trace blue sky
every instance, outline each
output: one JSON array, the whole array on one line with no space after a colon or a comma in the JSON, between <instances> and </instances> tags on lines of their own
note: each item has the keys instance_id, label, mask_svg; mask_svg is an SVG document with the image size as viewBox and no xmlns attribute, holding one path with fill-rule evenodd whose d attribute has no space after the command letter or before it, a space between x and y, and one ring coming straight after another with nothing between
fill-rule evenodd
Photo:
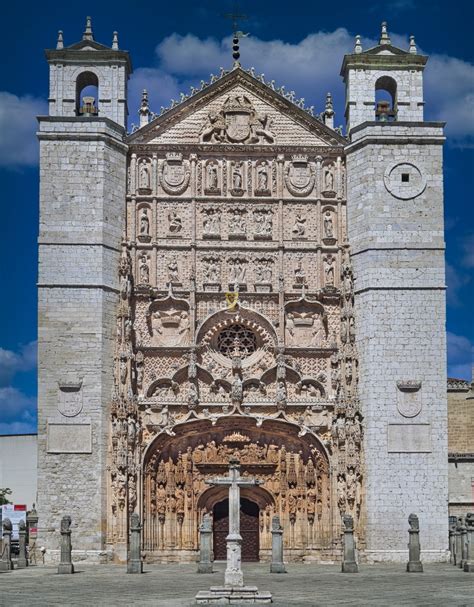
<instances>
[{"instance_id":1,"label":"blue sky","mask_svg":"<svg viewBox=\"0 0 474 607\"><path fill-rule=\"evenodd\" d=\"M187 0L173 3L125 2L97 2L88 9L83 3L59 3L45 0L41 2L7 3L2 9L3 27L1 43L4 60L0 90L0 162L1 198L0 281L2 288L0 323L0 435L36 431L36 376L37 294L38 171L35 115L47 113L48 69L42 49L55 47L57 30L62 29L66 46L81 39L87 11L91 11L95 39L110 46L114 29L119 32L120 47L131 52L134 73L130 82L130 124L137 123L140 91L147 87L154 112L209 75L230 64L230 23L221 16L234 8L230 0L194 2ZM319 112L323 110L326 91L332 91L335 100L336 124L343 124L343 88L339 73L343 53L352 51L354 34L361 34L365 49L378 39L381 20L387 20L393 43L407 49L409 34L415 34L419 51L431 55L425 74L425 118L446 121L448 140L445 150L445 215L446 219L448 308L448 375L470 380L471 364L474 245L473 225L474 159L474 71L472 45L473 2L438 0L341 1L332 4L303 0L296 3L241 0L240 9L250 17L241 27L252 35L242 42L242 63L291 90Z\"/></svg>"}]
</instances>

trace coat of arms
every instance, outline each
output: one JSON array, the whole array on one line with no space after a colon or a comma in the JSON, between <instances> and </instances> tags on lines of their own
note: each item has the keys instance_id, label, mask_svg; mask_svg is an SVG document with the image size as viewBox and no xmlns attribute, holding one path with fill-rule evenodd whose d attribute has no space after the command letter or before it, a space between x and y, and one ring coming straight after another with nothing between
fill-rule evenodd
<instances>
[{"instance_id":1,"label":"coat of arms","mask_svg":"<svg viewBox=\"0 0 474 607\"><path fill-rule=\"evenodd\" d=\"M228 97L219 112L210 112L206 123L203 127L200 136L201 142L216 143L220 142L235 143L260 143L265 142L274 143L275 138L271 130L271 121L268 115L259 115L248 97L244 95L234 95Z\"/></svg>"},{"instance_id":2,"label":"coat of arms","mask_svg":"<svg viewBox=\"0 0 474 607\"><path fill-rule=\"evenodd\" d=\"M186 189L188 187L190 175L189 163L182 160L182 154L178 153L168 153L162 166L161 177L161 184L164 190L169 194L182 194Z\"/></svg>"},{"instance_id":3,"label":"coat of arms","mask_svg":"<svg viewBox=\"0 0 474 607\"><path fill-rule=\"evenodd\" d=\"M285 173L285 182L288 189L294 196L308 196L314 186L315 180L314 168L309 164L306 156L300 155L295 155L292 158L292 162L287 167Z\"/></svg>"}]
</instances>

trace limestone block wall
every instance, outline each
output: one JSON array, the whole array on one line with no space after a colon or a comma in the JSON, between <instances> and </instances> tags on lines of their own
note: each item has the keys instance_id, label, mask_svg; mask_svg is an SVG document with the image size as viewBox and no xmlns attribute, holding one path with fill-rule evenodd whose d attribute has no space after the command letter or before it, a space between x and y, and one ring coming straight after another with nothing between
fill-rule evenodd
<instances>
[{"instance_id":1,"label":"limestone block wall","mask_svg":"<svg viewBox=\"0 0 474 607\"><path fill-rule=\"evenodd\" d=\"M352 142L347 149L348 185L348 231L355 277L355 309L359 358L359 391L364 419L366 545L365 557L370 561L381 560L406 561L408 516L412 512L419 515L423 559L437 561L446 559L448 512L447 436L445 302L442 168L442 125L422 123L407 125L367 123L352 131Z\"/></svg>"},{"instance_id":2,"label":"limestone block wall","mask_svg":"<svg viewBox=\"0 0 474 607\"><path fill-rule=\"evenodd\" d=\"M54 559L58 556L60 518L69 513L73 520L73 546L76 556L99 559L105 545L106 489L105 481L108 419L108 409L113 383L113 351L118 284L117 271L125 201L126 173L126 146L122 143L123 129L107 119L42 117L40 121L39 137L40 141L41 182L40 191L39 286L38 503L40 543L47 548L47 558Z\"/></svg>"}]
</instances>

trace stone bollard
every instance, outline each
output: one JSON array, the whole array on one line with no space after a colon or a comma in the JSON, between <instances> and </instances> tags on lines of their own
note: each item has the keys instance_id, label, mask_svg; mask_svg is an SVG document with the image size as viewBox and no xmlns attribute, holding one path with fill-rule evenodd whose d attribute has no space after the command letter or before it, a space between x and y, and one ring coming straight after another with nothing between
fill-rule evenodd
<instances>
[{"instance_id":1,"label":"stone bollard","mask_svg":"<svg viewBox=\"0 0 474 607\"><path fill-rule=\"evenodd\" d=\"M197 571L199 573L213 573L211 544L212 530L212 522L209 514L205 514L199 529L200 533L200 546L199 559Z\"/></svg>"},{"instance_id":2,"label":"stone bollard","mask_svg":"<svg viewBox=\"0 0 474 607\"><path fill-rule=\"evenodd\" d=\"M12 528L12 524L9 518L5 518L2 525L3 527L3 544L2 553L0 561L0 571L9 571L14 568L12 559L11 558L11 544Z\"/></svg>"},{"instance_id":3,"label":"stone bollard","mask_svg":"<svg viewBox=\"0 0 474 607\"><path fill-rule=\"evenodd\" d=\"M461 517L458 517L454 534L455 538L455 552L454 565L459 567L459 563L462 557L461 533L462 519Z\"/></svg>"},{"instance_id":4,"label":"stone bollard","mask_svg":"<svg viewBox=\"0 0 474 607\"><path fill-rule=\"evenodd\" d=\"M464 570L464 565L467 559L467 548L468 534L464 516L460 527L461 545L461 559L459 563L459 567Z\"/></svg>"},{"instance_id":5,"label":"stone bollard","mask_svg":"<svg viewBox=\"0 0 474 607\"><path fill-rule=\"evenodd\" d=\"M453 564L455 559L455 525L450 525L449 530L449 543L450 559L450 563Z\"/></svg>"},{"instance_id":6,"label":"stone bollard","mask_svg":"<svg viewBox=\"0 0 474 607\"><path fill-rule=\"evenodd\" d=\"M270 573L287 573L283 559L283 529L280 523L280 517L276 515L272 517L272 526L271 530L272 538L272 558L270 568Z\"/></svg>"},{"instance_id":7,"label":"stone bollard","mask_svg":"<svg viewBox=\"0 0 474 607\"><path fill-rule=\"evenodd\" d=\"M408 545L409 551L409 560L407 564L407 572L423 572L423 566L420 558L421 550L419 536L419 522L417 514L409 514L408 521L410 526L409 531L409 541Z\"/></svg>"},{"instance_id":8,"label":"stone bollard","mask_svg":"<svg viewBox=\"0 0 474 607\"><path fill-rule=\"evenodd\" d=\"M474 572L474 513L467 513L465 521L467 532L467 549L466 560L464 564L464 572Z\"/></svg>"},{"instance_id":9,"label":"stone bollard","mask_svg":"<svg viewBox=\"0 0 474 607\"><path fill-rule=\"evenodd\" d=\"M69 515L65 515L61 520L60 533L61 533L60 560L58 567L58 574L74 574L74 568L72 561L71 526L72 520Z\"/></svg>"},{"instance_id":10,"label":"stone bollard","mask_svg":"<svg viewBox=\"0 0 474 607\"><path fill-rule=\"evenodd\" d=\"M138 513L132 513L130 520L130 543L129 556L127 566L127 573L135 574L139 574L143 573L143 564L141 558L141 532L142 528L140 522L140 517Z\"/></svg>"},{"instance_id":11,"label":"stone bollard","mask_svg":"<svg viewBox=\"0 0 474 607\"><path fill-rule=\"evenodd\" d=\"M352 515L344 514L342 518L344 526L343 547L343 558L341 571L348 573L358 573L358 565L355 559L355 545L353 525L353 520Z\"/></svg>"},{"instance_id":12,"label":"stone bollard","mask_svg":"<svg viewBox=\"0 0 474 607\"><path fill-rule=\"evenodd\" d=\"M19 526L19 555L17 563L18 568L24 568L28 566L28 557L26 549L26 539L27 533L26 522L20 519Z\"/></svg>"}]
</instances>

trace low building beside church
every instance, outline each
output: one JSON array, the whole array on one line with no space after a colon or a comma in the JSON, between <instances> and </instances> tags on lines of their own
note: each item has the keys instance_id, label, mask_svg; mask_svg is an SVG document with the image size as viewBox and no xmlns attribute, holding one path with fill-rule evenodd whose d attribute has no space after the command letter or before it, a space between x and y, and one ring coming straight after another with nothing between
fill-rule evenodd
<instances>
[{"instance_id":1,"label":"low building beside church","mask_svg":"<svg viewBox=\"0 0 474 607\"><path fill-rule=\"evenodd\" d=\"M423 71L428 57L418 54L413 37L407 50L393 46L384 23L378 46L363 50L358 37L353 52L341 58L346 92L346 136L334 127L334 112L329 94L322 115L238 62L155 115L144 92L138 130L127 134L127 85L132 63L114 35L112 48L95 42L89 20L81 41L65 48L61 33L56 49L45 51L50 68L49 115L38 118L41 156L39 304L39 450L38 504L41 540L50 559L57 554L57 524L65 513L74 520L74 555L93 561L125 560L130 514L138 511L143 522L143 543L150 561L195 561L198 546L198 529L204 513L212 514L215 557L223 557L228 514L226 491L205 482L226 470L231 455L240 459L243 473L259 478L261 485L242 489L243 560L268 559L271 543L271 517L278 513L284 530L285 553L288 560L326 560L339 556L343 513L353 515L361 559L406 561L407 519L411 511L419 515L425 562L446 560L448 507L445 300L442 167L443 124L423 120Z\"/></svg>"}]
</instances>

